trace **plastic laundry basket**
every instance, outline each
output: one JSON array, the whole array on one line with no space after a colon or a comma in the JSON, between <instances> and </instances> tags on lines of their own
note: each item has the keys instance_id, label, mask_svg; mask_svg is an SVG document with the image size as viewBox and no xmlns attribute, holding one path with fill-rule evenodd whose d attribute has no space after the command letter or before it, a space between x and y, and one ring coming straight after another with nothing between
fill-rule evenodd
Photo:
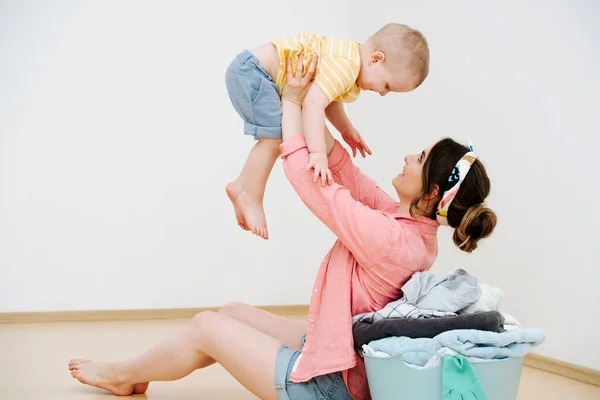
<instances>
[{"instance_id":1,"label":"plastic laundry basket","mask_svg":"<svg viewBox=\"0 0 600 400\"><path fill-rule=\"evenodd\" d=\"M373 400L440 400L442 393L442 365L425 369L416 369L406 365L400 355L387 358L381 358L365 355L365 362L370 391ZM516 400L523 364L523 357L505 359L471 363L479 375L480 380L489 400Z\"/></svg>"}]
</instances>

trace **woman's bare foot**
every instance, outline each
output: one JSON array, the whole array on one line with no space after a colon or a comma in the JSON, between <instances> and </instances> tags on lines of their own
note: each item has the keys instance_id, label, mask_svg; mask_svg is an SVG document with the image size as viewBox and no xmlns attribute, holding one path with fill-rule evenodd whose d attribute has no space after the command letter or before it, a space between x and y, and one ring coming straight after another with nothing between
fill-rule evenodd
<instances>
[{"instance_id":1,"label":"woman's bare foot","mask_svg":"<svg viewBox=\"0 0 600 400\"><path fill-rule=\"evenodd\" d=\"M239 226L246 230L250 230L256 235L264 239L268 239L268 232L266 224L266 219L263 208L261 203L252 199L244 189L243 185L236 180L230 183L226 187L226 191L234 207L237 221Z\"/></svg>"},{"instance_id":2,"label":"woman's bare foot","mask_svg":"<svg viewBox=\"0 0 600 400\"><path fill-rule=\"evenodd\" d=\"M78 359L72 359L69 363L69 368L71 375L82 383L110 391L112 394L120 396L128 396L132 394L140 394L145 393L148 387L149 383L137 383L139 384L128 383L115 367L113 363L93 362L88 360Z\"/></svg>"},{"instance_id":3,"label":"woman's bare foot","mask_svg":"<svg viewBox=\"0 0 600 400\"><path fill-rule=\"evenodd\" d=\"M142 383L134 384L134 390L133 394L143 394L147 391L149 384L149 382L144 382L146 383Z\"/></svg>"}]
</instances>

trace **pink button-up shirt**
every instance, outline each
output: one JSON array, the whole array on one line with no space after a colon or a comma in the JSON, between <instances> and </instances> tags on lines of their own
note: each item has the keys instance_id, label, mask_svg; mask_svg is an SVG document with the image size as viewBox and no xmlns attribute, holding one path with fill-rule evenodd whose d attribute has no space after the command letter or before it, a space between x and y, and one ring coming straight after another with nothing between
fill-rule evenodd
<instances>
[{"instance_id":1,"label":"pink button-up shirt","mask_svg":"<svg viewBox=\"0 0 600 400\"><path fill-rule=\"evenodd\" d=\"M370 399L364 361L353 348L352 315L379 310L388 303L401 297L401 287L415 272L427 270L431 267L437 255L437 222L427 218L413 219L408 212L398 213L399 202L390 197L354 165L347 151L337 141L329 157L329 166L335 180L334 184L323 187L312 180L312 171L304 171L309 155L303 134L295 136L281 144L284 170L293 187L305 204L338 238L319 269L313 289L309 310L306 340L299 363L289 378L295 382L302 382L323 374L342 371L350 394L356 400Z\"/></svg>"}]
</instances>

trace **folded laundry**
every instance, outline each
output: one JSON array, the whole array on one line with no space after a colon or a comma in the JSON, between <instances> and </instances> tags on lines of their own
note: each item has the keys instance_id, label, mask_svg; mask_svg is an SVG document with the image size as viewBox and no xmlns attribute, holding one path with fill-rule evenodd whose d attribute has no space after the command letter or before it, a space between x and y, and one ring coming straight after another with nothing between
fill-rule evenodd
<instances>
[{"instance_id":1,"label":"folded laundry","mask_svg":"<svg viewBox=\"0 0 600 400\"><path fill-rule=\"evenodd\" d=\"M360 314L353 317L353 323L362 322L372 323L386 319L395 318L425 318L440 317L456 315L455 313L471 305L480 299L481 293L477 278L460 269L449 275L438 275L429 271L415 273L411 278L401 289L405 297L387 304L383 309L373 312Z\"/></svg>"},{"instance_id":2,"label":"folded laundry","mask_svg":"<svg viewBox=\"0 0 600 400\"><path fill-rule=\"evenodd\" d=\"M406 337L390 337L370 342L368 345L363 345L363 353L377 357L387 357L401 354L403 359L406 363L421 366L426 365L429 360L436 355L439 350L446 347L466 357L476 357L486 359L499 359L522 356L528 353L533 347L541 344L546 338L546 332L540 329L515 329L510 331L500 333L475 330L453 330L442 333L433 338L423 338L413 339Z\"/></svg>"},{"instance_id":3,"label":"folded laundry","mask_svg":"<svg viewBox=\"0 0 600 400\"><path fill-rule=\"evenodd\" d=\"M414 338L433 338L441 333L452 330L469 329L497 332L503 332L504 318L498 311L489 311L478 313L436 318L419 319L407 318L403 318L385 319L374 323L362 322L355 323L353 327L353 334L355 347L359 349L364 345L372 341L394 336Z\"/></svg>"}]
</instances>

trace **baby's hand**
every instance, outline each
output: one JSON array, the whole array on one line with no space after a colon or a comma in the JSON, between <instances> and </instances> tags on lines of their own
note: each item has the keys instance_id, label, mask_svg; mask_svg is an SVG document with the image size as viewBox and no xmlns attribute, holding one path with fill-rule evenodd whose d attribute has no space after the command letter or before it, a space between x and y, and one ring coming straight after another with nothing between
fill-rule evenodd
<instances>
[{"instance_id":1,"label":"baby's hand","mask_svg":"<svg viewBox=\"0 0 600 400\"><path fill-rule=\"evenodd\" d=\"M314 182L318 181L319 175L321 178L321 183L323 187L327 183L331 185L333 181L332 175L328 167L328 161L327 157L325 153L310 153L309 157L309 161L305 169L308 171L312 168L314 168Z\"/></svg>"},{"instance_id":2,"label":"baby's hand","mask_svg":"<svg viewBox=\"0 0 600 400\"><path fill-rule=\"evenodd\" d=\"M341 133L343 139L351 148L353 153L353 157L356 157L357 151L358 150L365 159L366 154L373 155L370 149L364 141L364 140L356 129L352 126L349 130Z\"/></svg>"}]
</instances>

